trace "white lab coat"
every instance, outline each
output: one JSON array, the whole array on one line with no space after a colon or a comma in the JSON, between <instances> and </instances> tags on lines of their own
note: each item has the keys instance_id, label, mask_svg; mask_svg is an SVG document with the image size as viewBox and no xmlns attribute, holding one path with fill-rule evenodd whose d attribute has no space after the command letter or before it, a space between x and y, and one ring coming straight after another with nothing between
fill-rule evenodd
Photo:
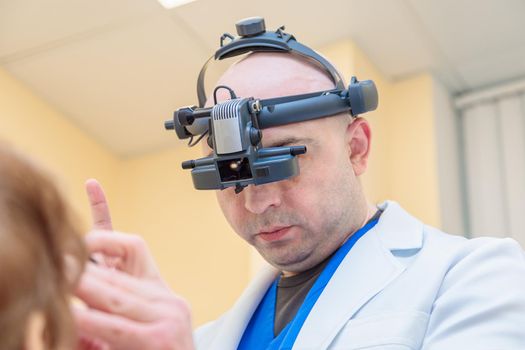
<instances>
[{"instance_id":1,"label":"white lab coat","mask_svg":"<svg viewBox=\"0 0 525 350\"><path fill-rule=\"evenodd\" d=\"M468 240L462 237L445 234L434 228L425 225L407 213L394 202L387 202L382 205L384 212L376 226L361 238L342 262L309 314L292 349L371 349L392 350L396 349L491 350L525 350L525 259L521 247L512 239L479 238ZM269 268L260 273L251 283L230 311L217 320L201 327L194 332L198 349L215 350L236 349L245 328L258 304L278 272Z\"/></svg>"}]
</instances>

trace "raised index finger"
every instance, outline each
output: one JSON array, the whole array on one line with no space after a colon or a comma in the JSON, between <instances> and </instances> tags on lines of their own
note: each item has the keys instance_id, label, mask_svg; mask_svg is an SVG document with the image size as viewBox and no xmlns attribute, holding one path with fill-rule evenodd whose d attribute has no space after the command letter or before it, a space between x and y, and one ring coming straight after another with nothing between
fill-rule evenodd
<instances>
[{"instance_id":1,"label":"raised index finger","mask_svg":"<svg viewBox=\"0 0 525 350\"><path fill-rule=\"evenodd\" d=\"M92 217L94 230L106 230L110 231L113 230L112 225L110 213L108 204L102 187L96 179L90 179L85 182L87 196L88 196Z\"/></svg>"}]
</instances>

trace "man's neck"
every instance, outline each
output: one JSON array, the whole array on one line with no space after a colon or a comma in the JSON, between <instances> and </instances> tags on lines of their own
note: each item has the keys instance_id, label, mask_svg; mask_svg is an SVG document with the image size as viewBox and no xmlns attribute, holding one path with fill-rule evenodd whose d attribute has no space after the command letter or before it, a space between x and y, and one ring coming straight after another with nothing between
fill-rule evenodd
<instances>
[{"instance_id":1,"label":"man's neck","mask_svg":"<svg viewBox=\"0 0 525 350\"><path fill-rule=\"evenodd\" d=\"M296 275L301 272L282 271L282 277L287 278L285 277L290 277Z\"/></svg>"}]
</instances>

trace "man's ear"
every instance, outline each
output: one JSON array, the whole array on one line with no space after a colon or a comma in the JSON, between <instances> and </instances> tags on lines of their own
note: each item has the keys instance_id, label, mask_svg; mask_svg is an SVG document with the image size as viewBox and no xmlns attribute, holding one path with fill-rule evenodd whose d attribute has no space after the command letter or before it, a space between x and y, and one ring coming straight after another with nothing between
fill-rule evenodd
<instances>
[{"instance_id":1,"label":"man's ear","mask_svg":"<svg viewBox=\"0 0 525 350\"><path fill-rule=\"evenodd\" d=\"M348 147L350 161L356 176L360 176L366 171L371 142L371 132L369 122L362 118L357 118L348 124L346 132L346 139Z\"/></svg>"}]
</instances>

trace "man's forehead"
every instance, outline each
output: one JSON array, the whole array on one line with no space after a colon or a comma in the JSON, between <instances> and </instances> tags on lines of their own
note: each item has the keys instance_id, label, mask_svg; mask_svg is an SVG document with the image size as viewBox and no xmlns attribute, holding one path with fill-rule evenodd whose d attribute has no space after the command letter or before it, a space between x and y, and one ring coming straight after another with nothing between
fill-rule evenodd
<instances>
[{"instance_id":1,"label":"man's forehead","mask_svg":"<svg viewBox=\"0 0 525 350\"><path fill-rule=\"evenodd\" d=\"M277 136L264 138L262 142L264 147L277 147L295 145L311 145L316 142L313 138L305 135L281 135Z\"/></svg>"},{"instance_id":2,"label":"man's forehead","mask_svg":"<svg viewBox=\"0 0 525 350\"><path fill-rule=\"evenodd\" d=\"M217 85L225 85L233 89L238 97L253 97L262 99L289 95L293 95L332 89L334 84L328 74L320 68L305 59L300 58L296 55L285 53L253 53L242 60L232 65L223 75L220 79ZM228 98L228 94L223 93L227 91L222 91L218 98Z\"/></svg>"},{"instance_id":3,"label":"man's forehead","mask_svg":"<svg viewBox=\"0 0 525 350\"><path fill-rule=\"evenodd\" d=\"M312 143L318 138L315 125L317 125L319 121L308 121L277 126L261 130L263 134L262 143L264 147L271 147L298 144Z\"/></svg>"}]
</instances>

